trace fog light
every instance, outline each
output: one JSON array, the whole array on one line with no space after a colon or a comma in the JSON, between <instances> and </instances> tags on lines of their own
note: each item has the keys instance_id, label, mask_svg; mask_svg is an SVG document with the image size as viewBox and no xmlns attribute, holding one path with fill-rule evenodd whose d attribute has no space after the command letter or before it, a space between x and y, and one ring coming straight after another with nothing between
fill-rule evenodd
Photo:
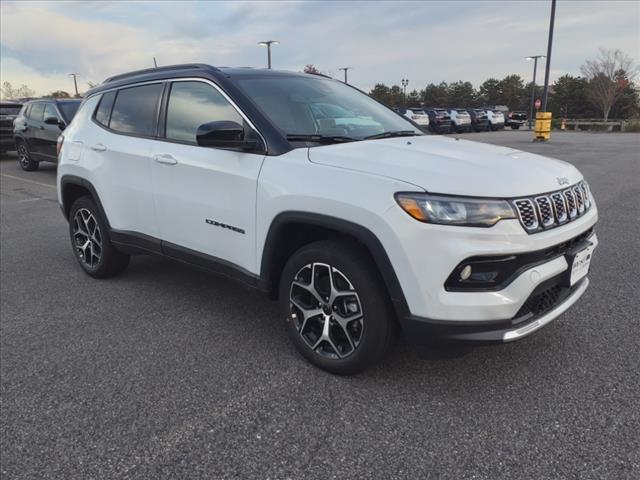
<instances>
[{"instance_id":1,"label":"fog light","mask_svg":"<svg viewBox=\"0 0 640 480\"><path fill-rule=\"evenodd\" d=\"M470 278L472 271L472 269L470 265L466 265L461 271L460 274L460 278L463 282L464 281Z\"/></svg>"}]
</instances>

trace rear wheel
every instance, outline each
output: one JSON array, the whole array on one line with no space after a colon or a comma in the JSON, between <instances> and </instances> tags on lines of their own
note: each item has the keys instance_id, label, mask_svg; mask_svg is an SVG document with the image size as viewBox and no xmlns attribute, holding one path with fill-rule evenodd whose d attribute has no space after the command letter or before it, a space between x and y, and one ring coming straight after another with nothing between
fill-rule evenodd
<instances>
[{"instance_id":1,"label":"rear wheel","mask_svg":"<svg viewBox=\"0 0 640 480\"><path fill-rule=\"evenodd\" d=\"M39 162L33 160L30 150L26 142L20 141L17 146L17 151L18 161L21 168L26 171L32 171L37 170L39 166Z\"/></svg>"},{"instance_id":2,"label":"rear wheel","mask_svg":"<svg viewBox=\"0 0 640 480\"><path fill-rule=\"evenodd\" d=\"M520 125L511 125L511 128L515 130L518 130L520 127Z\"/></svg>"},{"instance_id":3,"label":"rear wheel","mask_svg":"<svg viewBox=\"0 0 640 480\"><path fill-rule=\"evenodd\" d=\"M328 240L313 243L302 248L291 257L284 268L280 284L280 300L287 323L287 330L298 351L315 366L335 374L346 375L358 373L378 362L384 355L395 336L395 323L386 291L370 259L353 243L335 240Z\"/></svg>"},{"instance_id":4,"label":"rear wheel","mask_svg":"<svg viewBox=\"0 0 640 480\"><path fill-rule=\"evenodd\" d=\"M111 242L106 224L92 198L87 195L76 200L71 209L69 217L69 228L72 246L76 257L80 265L86 273L95 278L106 278L120 273L127 267L130 257L116 250Z\"/></svg>"}]
</instances>

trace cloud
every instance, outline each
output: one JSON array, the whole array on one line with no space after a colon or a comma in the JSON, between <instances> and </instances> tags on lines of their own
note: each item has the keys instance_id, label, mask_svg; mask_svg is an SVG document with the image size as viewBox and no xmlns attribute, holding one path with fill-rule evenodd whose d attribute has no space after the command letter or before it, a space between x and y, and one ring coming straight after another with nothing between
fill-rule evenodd
<instances>
[{"instance_id":1,"label":"cloud","mask_svg":"<svg viewBox=\"0 0 640 480\"><path fill-rule=\"evenodd\" d=\"M274 67L301 70L306 63L313 63L325 72L337 74L339 66L351 66L350 80L365 90L377 82L398 83L400 78L410 78L410 88L421 88L428 82L470 80L477 86L483 79L517 73L529 80L531 65L523 60L528 55L546 53L549 3L540 1L504 2L207 2L74 2L47 3L2 1L0 42L3 78L16 83L52 85L40 93L69 86L68 72L79 72L81 81L98 81L120 72L152 66L154 55L161 65L198 61L219 65L264 67L266 52L256 44L259 40L274 39L282 42L273 49ZM595 55L598 47L620 48L638 60L640 56L640 2L617 2L575 1L558 3L551 74L577 73L585 59Z\"/></svg>"}]
</instances>

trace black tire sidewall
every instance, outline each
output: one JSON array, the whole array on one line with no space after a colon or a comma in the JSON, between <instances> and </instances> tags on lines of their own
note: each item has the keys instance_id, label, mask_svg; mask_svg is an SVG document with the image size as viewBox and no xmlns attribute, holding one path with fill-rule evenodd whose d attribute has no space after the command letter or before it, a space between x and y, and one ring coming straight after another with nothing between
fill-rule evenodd
<instances>
[{"instance_id":1,"label":"black tire sidewall","mask_svg":"<svg viewBox=\"0 0 640 480\"><path fill-rule=\"evenodd\" d=\"M23 141L20 141L16 148L16 152L18 156L18 162L21 168L25 171L32 171L36 170L39 166L39 162L35 161L33 158L27 143ZM20 148L24 149L24 153L28 160L25 165L22 161L20 157Z\"/></svg>"},{"instance_id":2,"label":"black tire sidewall","mask_svg":"<svg viewBox=\"0 0 640 480\"><path fill-rule=\"evenodd\" d=\"M370 259L349 242L327 240L313 243L301 249L290 258L282 272L279 295L282 312L286 319L286 326L288 333L299 352L310 362L322 369L336 374L347 375L358 373L380 360L391 342L394 333L392 313L388 296ZM306 265L315 262L326 263L340 270L351 282L360 299L363 311L363 337L355 352L343 359L332 359L323 357L312 350L300 336L295 325L290 319L289 293L291 281L300 269Z\"/></svg>"}]
</instances>

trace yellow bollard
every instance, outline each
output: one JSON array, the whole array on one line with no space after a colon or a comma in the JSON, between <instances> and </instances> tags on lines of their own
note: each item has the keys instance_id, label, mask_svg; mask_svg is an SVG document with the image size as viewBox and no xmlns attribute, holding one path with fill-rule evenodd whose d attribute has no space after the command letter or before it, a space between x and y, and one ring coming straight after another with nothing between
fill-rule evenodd
<instances>
[{"instance_id":1,"label":"yellow bollard","mask_svg":"<svg viewBox=\"0 0 640 480\"><path fill-rule=\"evenodd\" d=\"M546 141L550 139L552 112L537 112L534 133L534 141Z\"/></svg>"}]
</instances>

